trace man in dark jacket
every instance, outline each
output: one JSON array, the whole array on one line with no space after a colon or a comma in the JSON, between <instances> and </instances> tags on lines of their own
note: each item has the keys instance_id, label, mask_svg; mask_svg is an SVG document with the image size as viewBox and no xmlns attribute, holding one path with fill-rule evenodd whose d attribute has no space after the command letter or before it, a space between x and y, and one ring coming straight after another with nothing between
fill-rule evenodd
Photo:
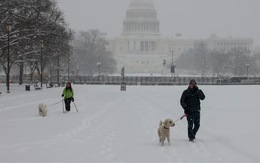
<instances>
[{"instance_id":1,"label":"man in dark jacket","mask_svg":"<svg viewBox=\"0 0 260 163\"><path fill-rule=\"evenodd\" d=\"M188 125L188 133L189 141L193 141L195 138L196 134L199 129L200 125L200 111L201 109L200 104L200 100L204 100L205 98L205 96L203 92L199 89L195 80L193 78L190 82L188 89L185 90L182 95L180 100L181 106L182 106L187 117Z\"/></svg>"}]
</instances>

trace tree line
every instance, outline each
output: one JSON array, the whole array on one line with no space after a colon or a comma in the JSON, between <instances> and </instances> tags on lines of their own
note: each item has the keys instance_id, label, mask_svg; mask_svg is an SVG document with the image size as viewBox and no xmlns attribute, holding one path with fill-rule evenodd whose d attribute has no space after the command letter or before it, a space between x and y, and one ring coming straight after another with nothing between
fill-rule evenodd
<instances>
[{"instance_id":1,"label":"tree line","mask_svg":"<svg viewBox=\"0 0 260 163\"><path fill-rule=\"evenodd\" d=\"M63 13L57 6L56 1L48 0L1 0L0 3L0 63L6 75L8 70L7 65L8 55L10 59L10 70L15 65L19 67L20 71L20 83L22 83L23 72L25 64L30 70L30 74L32 75L36 72L40 74L48 69L49 72L57 66L56 61L59 57L64 59L70 55L72 49L70 43L73 38L73 31L66 25L64 18ZM9 34L10 54L7 53L8 47L7 41L8 35L6 31L6 25L11 22L11 30ZM42 53L42 70L40 70L40 53Z\"/></svg>"},{"instance_id":2,"label":"tree line","mask_svg":"<svg viewBox=\"0 0 260 163\"><path fill-rule=\"evenodd\" d=\"M52 80L59 81L60 71L64 74L69 73L77 74L77 70L84 74L93 75L97 70L97 63L100 63L99 67L104 72L113 72L115 69L115 62L111 53L105 49L106 42L101 31L95 30L87 30L89 31L75 33L67 24L64 17L64 13L59 9L55 0L0 0L0 67L1 65L0 71L4 71L7 76L9 70L18 69L19 73L19 83L22 84L24 74L28 72L24 72L25 68L29 72L30 79L32 82L35 77L38 79L42 71L43 72L45 81L48 77L48 82L52 82ZM8 35L6 28L6 26L11 23L11 29ZM10 59L9 69L7 68L8 58ZM9 35L9 54L8 51L8 37ZM64 71L70 68L72 70ZM57 80L53 78L57 76Z\"/></svg>"},{"instance_id":3,"label":"tree line","mask_svg":"<svg viewBox=\"0 0 260 163\"><path fill-rule=\"evenodd\" d=\"M86 76L97 75L99 76L102 75L110 74L116 71L116 62L114 58L112 53L106 49L106 45L109 43L106 41L105 34L96 29L91 29L93 30L83 31L79 32L75 37L75 39L73 42L74 51L73 60L74 69L81 73L76 75Z\"/></svg>"},{"instance_id":4,"label":"tree line","mask_svg":"<svg viewBox=\"0 0 260 163\"><path fill-rule=\"evenodd\" d=\"M196 73L200 73L202 77L209 76L223 77L228 76L234 76L245 77L249 75L255 76L258 72L259 68L257 62L257 55L252 53L249 49L240 47L234 48L228 51L212 50L208 50L206 46L202 42L197 48L191 49L179 57L176 64L179 69L186 70L190 70Z\"/></svg>"}]
</instances>

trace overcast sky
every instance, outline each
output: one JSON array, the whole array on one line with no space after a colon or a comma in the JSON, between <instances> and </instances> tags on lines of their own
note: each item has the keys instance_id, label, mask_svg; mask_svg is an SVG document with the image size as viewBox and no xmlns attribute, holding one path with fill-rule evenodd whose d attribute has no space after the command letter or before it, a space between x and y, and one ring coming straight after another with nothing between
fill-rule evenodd
<instances>
[{"instance_id":1,"label":"overcast sky","mask_svg":"<svg viewBox=\"0 0 260 163\"><path fill-rule=\"evenodd\" d=\"M260 0L154 0L155 7L157 11L160 22L160 32L162 36L173 36L177 33L182 33L183 36L187 38L206 38L210 36L210 34L214 33L221 37L240 37L253 38L256 46L260 46ZM128 8L130 0L57 0L60 8L64 11L66 20L72 29L77 31L81 30L98 29L102 32L106 32L110 36L120 36L123 29L123 21L125 18L125 13Z\"/></svg>"}]
</instances>

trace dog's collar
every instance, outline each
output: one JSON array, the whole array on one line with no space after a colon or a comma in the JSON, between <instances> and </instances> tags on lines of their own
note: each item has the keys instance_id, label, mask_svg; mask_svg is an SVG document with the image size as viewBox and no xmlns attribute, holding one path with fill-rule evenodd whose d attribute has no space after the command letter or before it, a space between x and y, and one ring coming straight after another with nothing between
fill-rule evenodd
<instances>
[{"instance_id":1,"label":"dog's collar","mask_svg":"<svg viewBox=\"0 0 260 163\"><path fill-rule=\"evenodd\" d=\"M164 129L168 129L170 128L166 128L164 125Z\"/></svg>"}]
</instances>

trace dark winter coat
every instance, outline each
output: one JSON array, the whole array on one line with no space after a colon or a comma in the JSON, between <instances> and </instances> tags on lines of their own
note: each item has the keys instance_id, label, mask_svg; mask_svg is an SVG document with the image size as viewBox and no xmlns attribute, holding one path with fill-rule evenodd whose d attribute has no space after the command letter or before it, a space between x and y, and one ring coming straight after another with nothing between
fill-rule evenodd
<instances>
[{"instance_id":1,"label":"dark winter coat","mask_svg":"<svg viewBox=\"0 0 260 163\"><path fill-rule=\"evenodd\" d=\"M200 112L201 109L200 104L200 100L204 100L205 98L205 96L202 90L198 89L198 87L196 87L193 89L191 89L190 87L184 91L181 97L180 101L181 105L183 108L185 113L189 115L195 113Z\"/></svg>"}]
</instances>

